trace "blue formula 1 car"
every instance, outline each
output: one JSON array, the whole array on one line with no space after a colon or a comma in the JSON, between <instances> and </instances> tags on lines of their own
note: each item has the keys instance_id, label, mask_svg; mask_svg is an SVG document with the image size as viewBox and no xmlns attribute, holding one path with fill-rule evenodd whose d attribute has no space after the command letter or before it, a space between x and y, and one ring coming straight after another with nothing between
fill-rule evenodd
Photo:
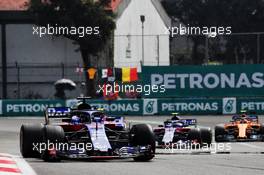
<instances>
[{"instance_id":1,"label":"blue formula 1 car","mask_svg":"<svg viewBox=\"0 0 264 175\"><path fill-rule=\"evenodd\" d=\"M160 125L156 128L154 128L154 132L156 137L156 144L158 147L162 147L169 144L173 144L174 146L178 144L194 145L197 144L201 146L207 144L205 145L210 146L212 141L212 133L210 128L208 127L201 127L197 125L197 120L195 119L185 119L180 117L177 113L173 113L173 114L172 118L165 121L164 120L164 125Z\"/></svg>"},{"instance_id":2,"label":"blue formula 1 car","mask_svg":"<svg viewBox=\"0 0 264 175\"><path fill-rule=\"evenodd\" d=\"M148 161L154 158L155 150L155 137L151 127L145 124L140 124L134 125L130 128L127 128L125 123L123 117L116 117L108 116L100 110L91 108L90 104L82 103L75 109L71 109L66 107L52 108L47 108L45 115L45 124L27 124L21 126L20 135L20 149L22 156L26 158L31 157L41 158L46 161L58 161L62 159L71 158L96 159L132 158L136 161Z\"/></svg>"}]
</instances>

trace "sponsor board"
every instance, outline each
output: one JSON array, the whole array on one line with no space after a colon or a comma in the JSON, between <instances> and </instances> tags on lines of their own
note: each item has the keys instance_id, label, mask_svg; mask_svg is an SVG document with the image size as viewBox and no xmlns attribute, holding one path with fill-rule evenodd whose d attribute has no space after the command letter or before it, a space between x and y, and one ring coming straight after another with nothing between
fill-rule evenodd
<instances>
[{"instance_id":1,"label":"sponsor board","mask_svg":"<svg viewBox=\"0 0 264 175\"><path fill-rule=\"evenodd\" d=\"M264 96L264 65L259 64L257 65L228 65L206 66L160 66L157 70L157 66L143 66L142 71L142 77L144 85L159 85L157 86L164 85L165 89L164 93L152 93L145 97L149 98L156 97L162 97L160 98L169 97L167 98L176 97L225 97L232 96L237 97Z\"/></svg>"},{"instance_id":2,"label":"sponsor board","mask_svg":"<svg viewBox=\"0 0 264 175\"><path fill-rule=\"evenodd\" d=\"M66 107L68 107L72 108L77 105L78 101L77 99L68 99L70 100L66 100Z\"/></svg>"},{"instance_id":3,"label":"sponsor board","mask_svg":"<svg viewBox=\"0 0 264 175\"><path fill-rule=\"evenodd\" d=\"M259 114L263 114L264 112L264 99L251 99L247 100L242 100L238 101L237 105L238 105L240 110L244 110L258 113Z\"/></svg>"},{"instance_id":4,"label":"sponsor board","mask_svg":"<svg viewBox=\"0 0 264 175\"><path fill-rule=\"evenodd\" d=\"M221 113L226 114L235 114L237 111L236 103L237 104L236 98L223 98L223 107L222 111L224 111Z\"/></svg>"},{"instance_id":5,"label":"sponsor board","mask_svg":"<svg viewBox=\"0 0 264 175\"><path fill-rule=\"evenodd\" d=\"M158 100L156 99L144 99L143 104L143 115L153 115L157 113L158 113Z\"/></svg>"},{"instance_id":6,"label":"sponsor board","mask_svg":"<svg viewBox=\"0 0 264 175\"><path fill-rule=\"evenodd\" d=\"M98 108L102 108L110 114L119 115L142 115L142 100L120 100L116 101L90 101L90 105L95 106Z\"/></svg>"},{"instance_id":7,"label":"sponsor board","mask_svg":"<svg viewBox=\"0 0 264 175\"><path fill-rule=\"evenodd\" d=\"M97 108L103 108L108 114L121 115L142 115L142 104L143 104L142 100L116 100L112 101L100 100L87 100L87 104L88 103L92 106L93 106ZM71 107L76 106L76 105L78 102L77 100L73 99L71 100L67 100L66 103L67 107Z\"/></svg>"},{"instance_id":8,"label":"sponsor board","mask_svg":"<svg viewBox=\"0 0 264 175\"><path fill-rule=\"evenodd\" d=\"M4 100L2 104L3 114L6 116L42 116L43 114L43 113L47 107L60 107L65 105L65 102L62 100Z\"/></svg>"},{"instance_id":9,"label":"sponsor board","mask_svg":"<svg viewBox=\"0 0 264 175\"><path fill-rule=\"evenodd\" d=\"M242 110L250 111L259 114L264 114L264 98L250 98L244 99L232 97L226 97L224 98L203 98L199 99L195 98L159 98L127 100L122 99L122 100L109 101L101 100L89 100L87 101L89 104L98 108L103 108L107 114L120 115L171 115L171 113L176 112L180 113L182 115L208 115L231 114L235 114ZM2 105L2 116L43 116L43 113L47 107L59 107L63 106L72 107L76 105L78 101L74 99L65 101L61 100L0 100L0 110ZM1 115L1 109L0 112Z\"/></svg>"},{"instance_id":10,"label":"sponsor board","mask_svg":"<svg viewBox=\"0 0 264 175\"><path fill-rule=\"evenodd\" d=\"M159 114L164 115L169 115L174 112L178 112L180 114L220 114L222 111L222 103L220 99L159 99L158 102L158 109Z\"/></svg>"}]
</instances>

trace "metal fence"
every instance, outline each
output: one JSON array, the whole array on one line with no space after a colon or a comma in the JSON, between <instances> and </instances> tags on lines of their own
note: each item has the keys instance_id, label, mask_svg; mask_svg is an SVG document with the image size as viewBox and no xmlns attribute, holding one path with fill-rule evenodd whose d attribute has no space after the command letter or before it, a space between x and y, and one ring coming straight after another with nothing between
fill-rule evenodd
<instances>
[{"instance_id":1,"label":"metal fence","mask_svg":"<svg viewBox=\"0 0 264 175\"><path fill-rule=\"evenodd\" d=\"M71 92L66 92L68 97L74 97L83 93L84 88L81 84L85 79L84 73L78 72L75 70L81 65L77 63L69 64L59 63L55 64L43 63L31 63L27 64L23 63L9 63L7 66L7 97L10 98L36 99L45 98L54 98L55 90L54 83L61 78L65 78L73 80L77 85L77 89ZM1 92L0 97L3 98L2 91L2 81L1 84ZM2 78L2 68L0 68L0 75Z\"/></svg>"},{"instance_id":2,"label":"metal fence","mask_svg":"<svg viewBox=\"0 0 264 175\"><path fill-rule=\"evenodd\" d=\"M120 64L118 67L123 67L140 64L139 62L142 57L142 50L144 50L144 56L145 58L144 65L151 65L153 66L167 64L173 65L190 64L264 64L264 32L260 33L234 33L230 35L213 37L214 38L203 35L196 36L188 35L189 36L178 35L170 38L166 35L148 35L144 36L145 48L142 48L142 35L131 36L123 35L115 36L115 42L120 42L115 44L119 44L121 48L116 48L114 55L120 54L123 62L119 61L115 62L115 65ZM43 60L43 63L9 63L7 66L7 98L24 98L28 99L41 98L54 98L55 91L54 84L55 81L62 78L68 78L77 83L77 89L71 92L66 93L66 97L75 97L83 93L84 88L81 84L85 80L84 73L80 73L76 72L76 68L80 66L81 63L60 63L54 64L46 63ZM165 60L163 56L165 48L165 45L169 47L169 61ZM0 97L3 98L2 89L2 82L0 79ZM2 68L0 68L0 77L2 77Z\"/></svg>"},{"instance_id":3,"label":"metal fence","mask_svg":"<svg viewBox=\"0 0 264 175\"><path fill-rule=\"evenodd\" d=\"M168 35L163 34L159 35L119 35L115 36L115 44L119 45L118 50L113 53L123 59L117 64L123 65L127 64L132 65L140 64L134 58L143 58L142 51L144 49L145 65L166 65L168 63L164 57L164 52L167 48L167 43L169 48L169 63L171 65L178 64L176 65L187 64L205 64L209 63L230 64L260 64L264 63L264 52L262 48L264 48L264 32L254 32L252 33L232 33L229 35L218 35L215 37L209 37L206 35L175 35L169 38ZM144 42L144 48L142 48L142 42ZM125 60L125 62L120 62Z\"/></svg>"},{"instance_id":4,"label":"metal fence","mask_svg":"<svg viewBox=\"0 0 264 175\"><path fill-rule=\"evenodd\" d=\"M264 32L259 32L257 33L233 33L230 35L210 37L203 35L190 35L186 36L182 35L178 35L171 38L170 47L170 56L171 64L204 64L208 63L233 64L264 64L264 52L262 48L264 47Z\"/></svg>"}]
</instances>

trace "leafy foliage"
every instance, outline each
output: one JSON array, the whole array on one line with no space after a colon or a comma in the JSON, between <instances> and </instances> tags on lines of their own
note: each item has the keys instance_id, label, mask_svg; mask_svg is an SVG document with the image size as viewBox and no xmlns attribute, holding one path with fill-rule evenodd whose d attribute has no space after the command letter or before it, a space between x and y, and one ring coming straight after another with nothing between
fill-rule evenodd
<instances>
[{"instance_id":1,"label":"leafy foliage","mask_svg":"<svg viewBox=\"0 0 264 175\"><path fill-rule=\"evenodd\" d=\"M101 0L97 1L91 0L31 0L29 9L35 16L36 24L43 26L58 26L70 28L72 27L77 28L84 27L99 28L99 34L84 35L82 38L78 33L71 34L65 33L63 35L68 38L75 41L75 43L79 44L85 70L91 67L91 55L96 55L100 51L104 49L107 42L112 36L113 30L115 29L115 25L112 12L105 10L111 0ZM93 97L95 96L95 81L89 79L86 73L86 95Z\"/></svg>"},{"instance_id":2,"label":"leafy foliage","mask_svg":"<svg viewBox=\"0 0 264 175\"><path fill-rule=\"evenodd\" d=\"M264 0L164 0L163 5L170 16L174 17L178 19L183 23L192 26L197 26L201 27L206 26L208 27L213 26L232 26L232 33L259 32L263 32L264 28ZM253 60L254 63L257 63L256 56L256 36L243 35L237 35L224 38L227 40L225 47L225 52L220 54L221 60L228 63L235 63L248 62ZM204 39L192 37L194 43L194 47L199 47L196 45L204 45ZM195 60L196 59L203 59L196 53L192 55L195 62L201 63L201 60ZM262 37L260 44L261 49L264 45L264 37ZM264 61L264 53L262 53L261 57ZM237 57L236 60L229 58L234 58Z\"/></svg>"},{"instance_id":3,"label":"leafy foliage","mask_svg":"<svg viewBox=\"0 0 264 175\"><path fill-rule=\"evenodd\" d=\"M81 47L81 49L85 49L90 54L95 54L103 48L105 42L111 35L115 27L115 24L112 17L113 14L109 11L105 11L106 4L108 4L110 0L104 0L95 2L92 0L31 0L31 2L29 10L32 11L36 18L36 22L38 25L45 26L49 25L52 26L75 27L75 28L84 27L99 27L100 35L85 35L85 37L79 37L76 33L76 35L69 34L64 36L77 42Z\"/></svg>"}]
</instances>

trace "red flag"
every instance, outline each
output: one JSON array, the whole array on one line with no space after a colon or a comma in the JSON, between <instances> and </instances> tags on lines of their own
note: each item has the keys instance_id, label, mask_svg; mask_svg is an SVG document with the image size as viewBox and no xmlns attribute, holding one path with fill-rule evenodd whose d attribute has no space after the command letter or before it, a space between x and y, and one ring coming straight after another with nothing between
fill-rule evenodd
<instances>
[{"instance_id":1,"label":"red flag","mask_svg":"<svg viewBox=\"0 0 264 175\"><path fill-rule=\"evenodd\" d=\"M137 68L130 68L130 81L137 81L138 79Z\"/></svg>"},{"instance_id":2,"label":"red flag","mask_svg":"<svg viewBox=\"0 0 264 175\"><path fill-rule=\"evenodd\" d=\"M113 69L112 68L108 68L107 71L107 77L113 77Z\"/></svg>"}]
</instances>

